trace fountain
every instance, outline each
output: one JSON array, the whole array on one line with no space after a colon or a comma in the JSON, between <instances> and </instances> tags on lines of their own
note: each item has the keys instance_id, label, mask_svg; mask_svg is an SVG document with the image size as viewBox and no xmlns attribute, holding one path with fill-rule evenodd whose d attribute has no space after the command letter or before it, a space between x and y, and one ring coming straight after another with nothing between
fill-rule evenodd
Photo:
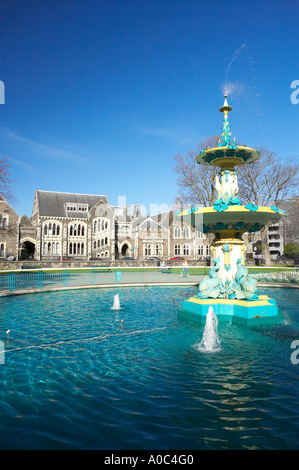
<instances>
[{"instance_id":1,"label":"fountain","mask_svg":"<svg viewBox=\"0 0 299 470\"><path fill-rule=\"evenodd\" d=\"M113 310L119 310L121 309L120 304L119 296L117 293L114 297L114 302L112 307L110 308Z\"/></svg>"},{"instance_id":2,"label":"fountain","mask_svg":"<svg viewBox=\"0 0 299 470\"><path fill-rule=\"evenodd\" d=\"M210 306L207 313L206 318L206 322L204 331L202 339L200 343L195 346L199 351L209 353L217 352L221 350L220 343L218 336L218 320L216 314L215 314L212 306Z\"/></svg>"},{"instance_id":3,"label":"fountain","mask_svg":"<svg viewBox=\"0 0 299 470\"><path fill-rule=\"evenodd\" d=\"M188 210L179 211L176 215L177 219L189 222L193 227L206 233L211 233L215 236L211 248L213 265L208 274L200 283L198 294L183 302L182 309L179 314L190 319L203 322L211 305L220 322L235 322L245 324L252 324L276 321L280 318L275 300L259 293L256 280L248 275L248 270L245 264L247 248L242 238L243 234L247 232L252 233L260 230L270 221L279 220L285 213L274 206L264 207L251 204L243 205L237 195L239 189L235 167L239 165L250 164L259 158L259 151L253 149L246 146L238 146L232 139L228 119L228 114L233 108L229 106L225 95L224 105L218 110L224 114L222 139L216 148L209 148L200 152L196 159L199 164L208 165L219 167L220 171L215 180L215 187L218 194L217 199L212 207L193 207Z\"/></svg>"}]
</instances>

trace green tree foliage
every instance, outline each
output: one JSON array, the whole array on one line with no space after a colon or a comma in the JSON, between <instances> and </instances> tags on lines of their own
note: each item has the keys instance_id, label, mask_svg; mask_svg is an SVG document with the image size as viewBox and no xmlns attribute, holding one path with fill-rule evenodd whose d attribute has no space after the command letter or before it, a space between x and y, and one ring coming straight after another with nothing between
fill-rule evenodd
<instances>
[{"instance_id":1,"label":"green tree foliage","mask_svg":"<svg viewBox=\"0 0 299 470\"><path fill-rule=\"evenodd\" d=\"M299 243L295 242L287 242L284 248L284 254L287 255L295 254L299 254Z\"/></svg>"}]
</instances>

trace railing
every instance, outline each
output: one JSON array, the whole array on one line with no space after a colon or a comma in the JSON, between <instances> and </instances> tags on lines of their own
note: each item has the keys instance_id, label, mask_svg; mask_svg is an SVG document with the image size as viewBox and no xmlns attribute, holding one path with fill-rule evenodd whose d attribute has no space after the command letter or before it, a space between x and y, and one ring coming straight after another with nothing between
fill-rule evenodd
<instances>
[{"instance_id":1,"label":"railing","mask_svg":"<svg viewBox=\"0 0 299 470\"><path fill-rule=\"evenodd\" d=\"M208 272L209 268L189 268L189 277L182 277L182 268L177 267L166 270L155 267L156 268L102 269L79 270L47 271L24 272L18 271L4 272L0 274L0 292L8 292L36 290L43 290L59 288L84 287L100 286L120 284L169 283L190 283L198 284ZM299 284L299 271L281 271L253 272L250 270L249 275L254 277L260 283L264 282L277 284L286 283Z\"/></svg>"},{"instance_id":2,"label":"railing","mask_svg":"<svg viewBox=\"0 0 299 470\"><path fill-rule=\"evenodd\" d=\"M189 277L182 277L182 268L165 271L158 268L150 269L139 269L132 270L123 270L118 269L112 270L94 270L92 269L87 271L67 270L56 272L47 271L29 272L9 272L0 274L0 291L6 291L11 292L25 290L44 290L58 288L82 287L119 284L158 283L171 283L180 282L185 283L190 282L199 283L203 276L198 269L189 269Z\"/></svg>"}]
</instances>

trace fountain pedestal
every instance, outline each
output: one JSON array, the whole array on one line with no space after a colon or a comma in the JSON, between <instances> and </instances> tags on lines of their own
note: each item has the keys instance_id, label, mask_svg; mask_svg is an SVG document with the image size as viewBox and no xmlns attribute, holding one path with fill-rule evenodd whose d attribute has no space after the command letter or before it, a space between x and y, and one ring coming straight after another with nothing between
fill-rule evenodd
<instances>
[{"instance_id":1,"label":"fountain pedestal","mask_svg":"<svg viewBox=\"0 0 299 470\"><path fill-rule=\"evenodd\" d=\"M280 317L275 300L260 295L256 281L253 277L249 276L245 261L247 248L242 238L243 233L259 231L271 221L279 220L285 213L276 207L261 207L251 203L243 206L237 195L238 189L237 175L235 170L235 166L252 163L260 157L259 152L253 149L231 143L231 134L227 117L228 112L232 110L225 97L224 105L219 110L224 113L222 144L219 140L218 147L202 151L197 158L197 163L220 167L219 175L215 177L215 188L219 196L212 207L194 208L175 214L178 219L185 220L198 230L207 233L211 233L215 235L214 241L211 247L213 265L208 274L200 283L198 294L183 303L180 315L202 322L208 313L209 306L213 306L215 313L220 321L238 322L244 324L251 324L264 322L279 321Z\"/></svg>"},{"instance_id":2,"label":"fountain pedestal","mask_svg":"<svg viewBox=\"0 0 299 470\"><path fill-rule=\"evenodd\" d=\"M283 319L279 312L278 308L274 299L272 299L265 295L260 295L257 300L252 301L231 299L200 299L196 297L192 297L182 303L182 308L178 313L179 317L199 323L205 323L207 314L210 306L212 306L218 319L219 323L233 323L247 326L261 324L276 323L282 321Z\"/></svg>"},{"instance_id":3,"label":"fountain pedestal","mask_svg":"<svg viewBox=\"0 0 299 470\"><path fill-rule=\"evenodd\" d=\"M241 260L241 263L244 264L245 253L247 248L243 240L238 239L234 238L223 238L218 240L212 245L211 250L213 254L213 259L219 259L219 276L223 284L230 283L234 280L238 270L238 260Z\"/></svg>"}]
</instances>

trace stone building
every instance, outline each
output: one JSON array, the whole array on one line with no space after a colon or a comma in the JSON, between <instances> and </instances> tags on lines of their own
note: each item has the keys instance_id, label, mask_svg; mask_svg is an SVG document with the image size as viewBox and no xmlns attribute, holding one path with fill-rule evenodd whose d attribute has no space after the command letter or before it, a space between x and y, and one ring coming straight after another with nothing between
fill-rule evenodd
<instances>
[{"instance_id":1,"label":"stone building","mask_svg":"<svg viewBox=\"0 0 299 470\"><path fill-rule=\"evenodd\" d=\"M106 196L98 195L90 195L36 190L35 195L31 220L33 225L36 229L36 237L34 255L35 259L41 259L48 260L57 258L88 259L100 257L113 257L115 232L113 216L113 211Z\"/></svg>"},{"instance_id":2,"label":"stone building","mask_svg":"<svg viewBox=\"0 0 299 470\"><path fill-rule=\"evenodd\" d=\"M209 257L209 250L210 240L205 235L194 230L188 223L176 221L173 209L161 214L150 216L143 213L141 205L135 204L132 212L129 204L122 207L111 205L106 195L93 195L35 190L33 209L31 218L25 216L19 217L3 197L0 201L0 212L1 216L0 229L0 242L2 257L12 254L17 260L33 259L46 261L63 259L78 260L89 260L102 258L113 261L125 257L129 257L140 260L152 258L158 258L169 259L175 257L185 257L189 259L204 259Z\"/></svg>"},{"instance_id":3,"label":"stone building","mask_svg":"<svg viewBox=\"0 0 299 470\"><path fill-rule=\"evenodd\" d=\"M211 236L194 229L190 224L176 220L174 209L155 215L144 214L140 204L135 204L132 210L129 205L119 206L110 205L107 195L93 195L35 190L32 216L19 216L1 194L0 197L0 258L13 257L18 260L34 259L47 261L60 259L81 260L94 260L102 258L112 261L126 257L142 260L153 258L162 258L166 260L176 257L185 257L191 260L208 260L210 255ZM299 197L281 202L280 207L286 211L287 216L277 223L270 225L268 231L268 239L271 256L273 261L283 255L285 242L298 242L298 229ZM247 259L262 258L260 253L261 237L260 232L245 236L245 242L248 247Z\"/></svg>"},{"instance_id":4,"label":"stone building","mask_svg":"<svg viewBox=\"0 0 299 470\"><path fill-rule=\"evenodd\" d=\"M17 259L18 258L19 236L19 217L2 195L0 195L0 258L6 258L9 256L13 256Z\"/></svg>"},{"instance_id":5,"label":"stone building","mask_svg":"<svg viewBox=\"0 0 299 470\"><path fill-rule=\"evenodd\" d=\"M34 259L36 254L36 245L38 228L32 224L32 220L25 215L20 218L19 225L19 237L18 258L19 260Z\"/></svg>"}]
</instances>

